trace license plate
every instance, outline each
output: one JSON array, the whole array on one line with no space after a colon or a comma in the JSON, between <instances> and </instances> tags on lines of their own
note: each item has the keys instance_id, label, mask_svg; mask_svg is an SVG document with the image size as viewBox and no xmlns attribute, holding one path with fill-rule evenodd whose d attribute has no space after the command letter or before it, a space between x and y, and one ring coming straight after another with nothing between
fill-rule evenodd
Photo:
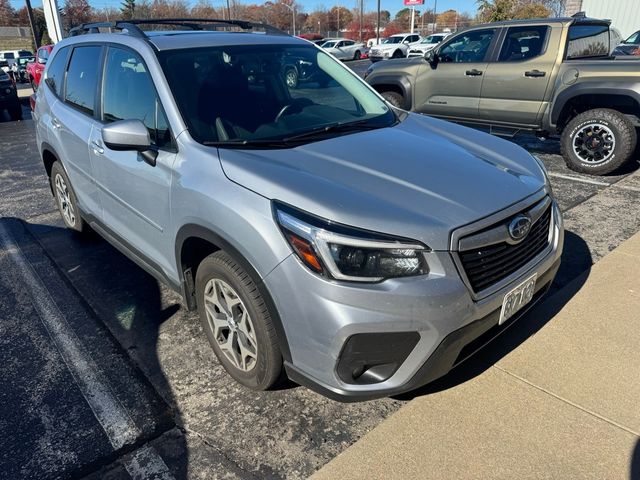
<instances>
[{"instance_id":1,"label":"license plate","mask_svg":"<svg viewBox=\"0 0 640 480\"><path fill-rule=\"evenodd\" d=\"M524 306L530 302L534 294L537 274L535 274L520 284L504 296L499 322L500 325L511 317Z\"/></svg>"}]
</instances>

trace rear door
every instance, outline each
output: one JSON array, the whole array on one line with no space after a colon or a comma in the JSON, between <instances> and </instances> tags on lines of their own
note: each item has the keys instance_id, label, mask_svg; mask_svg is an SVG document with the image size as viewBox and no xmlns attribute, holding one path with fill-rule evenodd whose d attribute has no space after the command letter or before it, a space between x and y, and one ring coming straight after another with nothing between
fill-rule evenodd
<instances>
[{"instance_id":1,"label":"rear door","mask_svg":"<svg viewBox=\"0 0 640 480\"><path fill-rule=\"evenodd\" d=\"M124 47L110 47L106 50L102 84L102 101L100 119L93 131L90 143L90 147L97 169L97 178L100 184L104 224L114 233L124 240L144 259L153 266L166 272L175 270L175 266L169 260L173 251L168 229L170 217L170 192L173 162L176 156L175 145L163 110L147 67L140 55ZM115 151L105 146L102 137L102 127L116 121L138 119L147 126L153 146L158 152L155 166L149 165L137 151Z\"/></svg>"},{"instance_id":2,"label":"rear door","mask_svg":"<svg viewBox=\"0 0 640 480\"><path fill-rule=\"evenodd\" d=\"M499 52L494 61L488 64L483 83L479 111L480 118L498 124L502 122L527 126L534 126L543 112L543 105L547 99L546 95L554 66L557 60L562 28L545 25L536 26L516 26L507 28Z\"/></svg>"},{"instance_id":3,"label":"rear door","mask_svg":"<svg viewBox=\"0 0 640 480\"><path fill-rule=\"evenodd\" d=\"M89 140L96 122L95 118L98 81L102 51L102 47L98 45L86 45L73 48L68 64L64 89L60 93L63 101L54 101L51 111L50 124L50 142L59 154L74 189L79 205L83 212L99 217L101 213L99 197L95 180L95 169L89 151Z\"/></svg>"},{"instance_id":4,"label":"rear door","mask_svg":"<svg viewBox=\"0 0 640 480\"><path fill-rule=\"evenodd\" d=\"M417 111L446 118L465 119L477 120L482 84L488 64L488 59L496 41L498 28L486 28L484 29L467 31L453 37L438 49L439 62L435 68L425 64L416 81L414 96L414 104Z\"/></svg>"}]
</instances>

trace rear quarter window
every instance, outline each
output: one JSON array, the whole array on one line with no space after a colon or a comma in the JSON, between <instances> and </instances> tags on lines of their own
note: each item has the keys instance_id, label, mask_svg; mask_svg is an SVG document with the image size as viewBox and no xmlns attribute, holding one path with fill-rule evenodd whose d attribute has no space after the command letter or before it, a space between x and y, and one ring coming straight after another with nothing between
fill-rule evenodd
<instances>
[{"instance_id":1,"label":"rear quarter window","mask_svg":"<svg viewBox=\"0 0 640 480\"><path fill-rule=\"evenodd\" d=\"M569 29L566 59L571 59L608 56L610 52L610 46L609 25L572 25Z\"/></svg>"}]
</instances>

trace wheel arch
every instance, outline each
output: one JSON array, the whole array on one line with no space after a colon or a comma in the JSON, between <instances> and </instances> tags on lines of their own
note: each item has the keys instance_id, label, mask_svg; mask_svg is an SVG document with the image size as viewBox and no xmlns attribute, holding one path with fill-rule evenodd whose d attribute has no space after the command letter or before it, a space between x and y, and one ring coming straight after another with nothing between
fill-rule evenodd
<instances>
[{"instance_id":1,"label":"wheel arch","mask_svg":"<svg viewBox=\"0 0 640 480\"><path fill-rule=\"evenodd\" d=\"M48 178L51 179L51 173L53 164L57 161L61 164L66 174L66 168L62 163L59 156L55 150L49 143L43 142L41 149L41 156L46 173ZM53 195L53 188L49 180L49 185Z\"/></svg>"},{"instance_id":2,"label":"wheel arch","mask_svg":"<svg viewBox=\"0 0 640 480\"><path fill-rule=\"evenodd\" d=\"M410 110L412 106L412 86L407 76L403 75L402 76L392 75L380 75L372 78L367 78L367 82L379 93L386 91L395 91L403 96L404 100L403 109Z\"/></svg>"},{"instance_id":3,"label":"wheel arch","mask_svg":"<svg viewBox=\"0 0 640 480\"><path fill-rule=\"evenodd\" d=\"M182 293L188 309L193 311L198 307L195 292L195 282L197 267L205 257L219 250L225 251L233 257L247 273L258 288L269 310L276 332L280 349L285 361L291 362L291 355L289 345L283 325L271 293L255 267L240 252L233 244L220 234L208 228L195 224L185 224L178 230L175 243L175 254Z\"/></svg>"},{"instance_id":4,"label":"wheel arch","mask_svg":"<svg viewBox=\"0 0 640 480\"><path fill-rule=\"evenodd\" d=\"M552 126L561 131L574 115L596 108L607 108L619 111L624 114L633 115L640 119L640 84L615 85L613 83L600 85L586 84L579 84L562 91L555 99L551 113L550 122Z\"/></svg>"}]
</instances>

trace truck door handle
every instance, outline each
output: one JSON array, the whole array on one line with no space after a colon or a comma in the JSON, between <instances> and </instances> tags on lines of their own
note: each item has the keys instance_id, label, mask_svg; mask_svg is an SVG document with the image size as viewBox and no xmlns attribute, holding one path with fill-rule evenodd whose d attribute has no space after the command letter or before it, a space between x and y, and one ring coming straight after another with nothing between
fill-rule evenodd
<instances>
[{"instance_id":1,"label":"truck door handle","mask_svg":"<svg viewBox=\"0 0 640 480\"><path fill-rule=\"evenodd\" d=\"M91 146L95 154L100 154L100 155L104 153L104 150L100 144L94 141L92 141L91 144Z\"/></svg>"},{"instance_id":2,"label":"truck door handle","mask_svg":"<svg viewBox=\"0 0 640 480\"><path fill-rule=\"evenodd\" d=\"M467 70L465 73L466 76L480 76L484 73L482 71L475 69L471 69L473 70Z\"/></svg>"},{"instance_id":3,"label":"truck door handle","mask_svg":"<svg viewBox=\"0 0 640 480\"><path fill-rule=\"evenodd\" d=\"M537 70L527 71L523 74L527 77L544 77L546 74L546 72L542 71L540 71L536 69Z\"/></svg>"}]
</instances>

